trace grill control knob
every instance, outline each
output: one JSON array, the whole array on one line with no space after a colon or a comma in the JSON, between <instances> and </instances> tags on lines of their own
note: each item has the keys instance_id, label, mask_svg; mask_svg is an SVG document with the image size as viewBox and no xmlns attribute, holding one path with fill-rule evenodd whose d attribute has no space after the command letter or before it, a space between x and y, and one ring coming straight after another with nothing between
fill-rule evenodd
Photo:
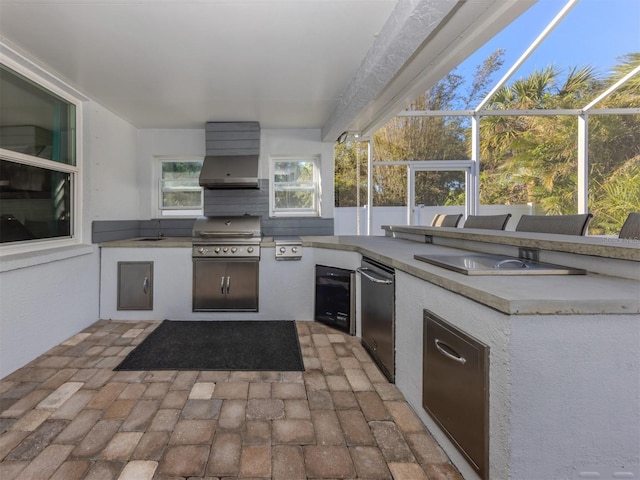
<instances>
[{"instance_id":1,"label":"grill control knob","mask_svg":"<svg viewBox=\"0 0 640 480\"><path fill-rule=\"evenodd\" d=\"M217 255L220 251L220 248L219 247L215 247L217 248L214 248L214 251Z\"/></svg>"},{"instance_id":2,"label":"grill control knob","mask_svg":"<svg viewBox=\"0 0 640 480\"><path fill-rule=\"evenodd\" d=\"M279 248L280 253L284 254L286 252L286 248L283 246Z\"/></svg>"},{"instance_id":3,"label":"grill control knob","mask_svg":"<svg viewBox=\"0 0 640 480\"><path fill-rule=\"evenodd\" d=\"M247 250L248 253L252 253L254 251L253 247L248 247Z\"/></svg>"},{"instance_id":4,"label":"grill control knob","mask_svg":"<svg viewBox=\"0 0 640 480\"><path fill-rule=\"evenodd\" d=\"M295 245L293 248L292 246L292 251L293 253L297 253L298 249Z\"/></svg>"},{"instance_id":5,"label":"grill control knob","mask_svg":"<svg viewBox=\"0 0 640 480\"><path fill-rule=\"evenodd\" d=\"M236 247L232 247L231 250L232 253L236 253L237 249Z\"/></svg>"},{"instance_id":6,"label":"grill control knob","mask_svg":"<svg viewBox=\"0 0 640 480\"><path fill-rule=\"evenodd\" d=\"M205 251L206 250L202 247L200 247L196 250L201 254L203 254Z\"/></svg>"},{"instance_id":7,"label":"grill control knob","mask_svg":"<svg viewBox=\"0 0 640 480\"><path fill-rule=\"evenodd\" d=\"M227 253L228 252L228 248L226 247L224 247L223 250L224 253Z\"/></svg>"}]
</instances>

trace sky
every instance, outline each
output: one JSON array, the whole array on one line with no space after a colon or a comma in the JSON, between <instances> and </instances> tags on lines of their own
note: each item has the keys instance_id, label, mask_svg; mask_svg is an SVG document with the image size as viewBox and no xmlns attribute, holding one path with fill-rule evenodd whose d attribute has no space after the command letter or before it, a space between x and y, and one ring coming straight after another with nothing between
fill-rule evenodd
<instances>
[{"instance_id":1,"label":"sky","mask_svg":"<svg viewBox=\"0 0 640 480\"><path fill-rule=\"evenodd\" d=\"M580 0L515 74L511 80L527 76L532 71L544 69L548 65L554 64L565 72L574 67L593 66L599 75L606 75L617 62L617 58L622 55L634 52L640 52L640 0ZM481 64L492 52L499 48L506 49L505 62L500 73L495 74L493 78L497 82L566 4L568 0L539 0L536 4L459 66L457 73L466 76L474 72L476 66Z\"/></svg>"}]
</instances>

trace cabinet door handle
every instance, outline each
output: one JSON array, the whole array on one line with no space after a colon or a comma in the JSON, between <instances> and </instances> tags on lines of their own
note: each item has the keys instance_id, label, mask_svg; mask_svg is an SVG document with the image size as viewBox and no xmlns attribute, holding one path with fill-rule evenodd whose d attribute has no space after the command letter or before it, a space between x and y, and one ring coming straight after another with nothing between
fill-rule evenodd
<instances>
[{"instance_id":1,"label":"cabinet door handle","mask_svg":"<svg viewBox=\"0 0 640 480\"><path fill-rule=\"evenodd\" d=\"M224 289L224 284L225 278L223 275L221 278L221 284L220 286L221 290L221 294L223 294L223 296L225 292Z\"/></svg>"},{"instance_id":2,"label":"cabinet door handle","mask_svg":"<svg viewBox=\"0 0 640 480\"><path fill-rule=\"evenodd\" d=\"M230 292L230 276L228 276L227 279L227 294L231 293Z\"/></svg>"},{"instance_id":3,"label":"cabinet door handle","mask_svg":"<svg viewBox=\"0 0 640 480\"><path fill-rule=\"evenodd\" d=\"M435 341L435 345L438 351L445 356L450 359L464 365L466 363L466 359L460 355L450 346L440 340L436 338Z\"/></svg>"},{"instance_id":4,"label":"cabinet door handle","mask_svg":"<svg viewBox=\"0 0 640 480\"><path fill-rule=\"evenodd\" d=\"M149 288L149 279L146 275L143 281L143 290L144 294L148 294Z\"/></svg>"},{"instance_id":5,"label":"cabinet door handle","mask_svg":"<svg viewBox=\"0 0 640 480\"><path fill-rule=\"evenodd\" d=\"M386 277L380 275L367 268L360 267L356 269L356 271L371 281L375 283L384 284L392 284L393 280Z\"/></svg>"}]
</instances>

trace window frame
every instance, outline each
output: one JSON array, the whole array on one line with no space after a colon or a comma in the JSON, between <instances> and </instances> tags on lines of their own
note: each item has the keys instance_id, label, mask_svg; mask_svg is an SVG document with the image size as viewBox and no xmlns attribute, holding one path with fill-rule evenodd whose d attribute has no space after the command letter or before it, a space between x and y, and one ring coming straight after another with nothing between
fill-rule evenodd
<instances>
[{"instance_id":1,"label":"window frame","mask_svg":"<svg viewBox=\"0 0 640 480\"><path fill-rule=\"evenodd\" d=\"M321 217L321 196L320 155L275 155L270 157L269 166L269 175L271 186L271 190L269 198L269 211L270 217ZM314 186L313 199L314 208L296 208L276 209L275 205L276 191L275 173L276 169L275 167L278 162L311 162L313 165L313 182Z\"/></svg>"},{"instance_id":2,"label":"window frame","mask_svg":"<svg viewBox=\"0 0 640 480\"><path fill-rule=\"evenodd\" d=\"M153 195L156 214L158 218L194 218L203 215L204 209L204 188L200 187L201 195L201 209L163 208L162 169L162 164L166 162L203 162L204 156L186 155L159 155L154 156L153 191ZM164 213L166 212L175 212L173 213Z\"/></svg>"},{"instance_id":3,"label":"window frame","mask_svg":"<svg viewBox=\"0 0 640 480\"><path fill-rule=\"evenodd\" d=\"M35 66L24 60L24 64L19 62L0 51L0 64L14 71L48 92L62 99L75 107L75 135L72 147L75 151L75 165L71 165L1 148L0 149L0 159L28 166L41 168L70 175L71 192L70 207L71 222L70 223L70 236L46 238L5 243L0 243L0 257L64 247L76 246L83 243L82 216L83 155L81 146L83 118L83 99L70 93L73 89L66 85Z\"/></svg>"}]
</instances>

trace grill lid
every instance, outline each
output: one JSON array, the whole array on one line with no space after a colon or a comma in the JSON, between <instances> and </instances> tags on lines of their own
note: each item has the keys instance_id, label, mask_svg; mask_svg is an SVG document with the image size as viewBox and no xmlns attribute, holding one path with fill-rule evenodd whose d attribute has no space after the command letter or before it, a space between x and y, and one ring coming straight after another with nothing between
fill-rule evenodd
<instances>
[{"instance_id":1,"label":"grill lid","mask_svg":"<svg viewBox=\"0 0 640 480\"><path fill-rule=\"evenodd\" d=\"M194 242L209 242L217 240L239 239L260 240L262 235L261 232L261 216L244 215L242 216L201 216L196 219L193 226L192 235Z\"/></svg>"}]
</instances>

